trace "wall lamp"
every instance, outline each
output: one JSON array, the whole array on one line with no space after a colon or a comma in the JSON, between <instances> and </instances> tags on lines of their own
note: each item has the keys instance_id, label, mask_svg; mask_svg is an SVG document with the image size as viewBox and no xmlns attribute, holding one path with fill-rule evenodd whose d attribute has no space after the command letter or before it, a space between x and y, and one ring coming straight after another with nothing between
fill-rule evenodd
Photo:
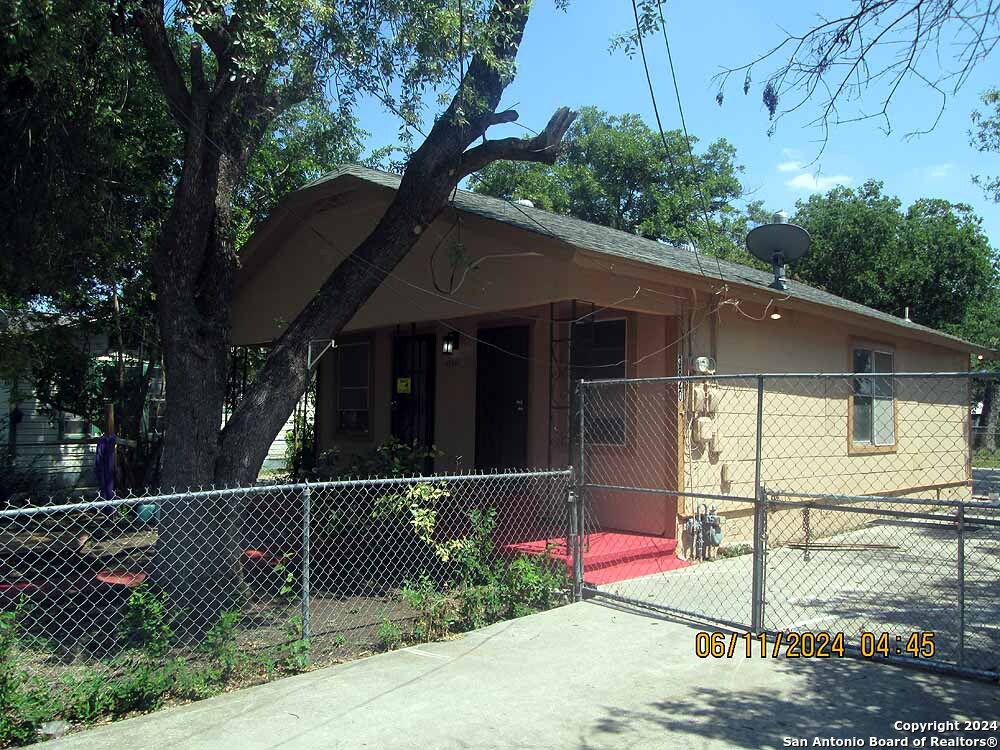
<instances>
[{"instance_id":1,"label":"wall lamp","mask_svg":"<svg viewBox=\"0 0 1000 750\"><path fill-rule=\"evenodd\" d=\"M459 350L460 338L458 332L454 331L445 335L442 340L442 353L445 355L451 355Z\"/></svg>"}]
</instances>

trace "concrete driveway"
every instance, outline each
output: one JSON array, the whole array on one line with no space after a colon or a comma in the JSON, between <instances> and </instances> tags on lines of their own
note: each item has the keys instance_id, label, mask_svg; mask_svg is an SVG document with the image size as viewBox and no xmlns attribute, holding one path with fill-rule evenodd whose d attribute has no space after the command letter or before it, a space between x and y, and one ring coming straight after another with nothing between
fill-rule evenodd
<instances>
[{"instance_id":1,"label":"concrete driveway","mask_svg":"<svg viewBox=\"0 0 1000 750\"><path fill-rule=\"evenodd\" d=\"M693 654L696 628L590 601L486 628L458 639L393 652L76 734L45 745L52 750L159 748L256 750L266 748L662 748L780 748L785 738L842 737L903 738L893 722L1000 719L1000 691L997 686L847 659L815 661L762 658L699 659ZM966 732L939 732L937 736L974 736Z\"/></svg>"}]
</instances>

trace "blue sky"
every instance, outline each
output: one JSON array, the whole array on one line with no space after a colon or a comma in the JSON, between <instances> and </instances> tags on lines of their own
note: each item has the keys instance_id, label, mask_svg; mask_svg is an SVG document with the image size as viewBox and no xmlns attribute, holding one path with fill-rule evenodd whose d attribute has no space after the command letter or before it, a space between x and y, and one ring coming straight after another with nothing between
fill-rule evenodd
<instances>
[{"instance_id":1,"label":"blue sky","mask_svg":"<svg viewBox=\"0 0 1000 750\"><path fill-rule=\"evenodd\" d=\"M783 39L782 28L798 32L814 22L816 12L843 10L850 0L802 3L788 2L752 3L735 0L716 0L712 3L674 2L665 4L672 51L689 131L705 143L721 136L732 142L745 169L741 179L751 198L763 200L768 208L792 211L796 200L839 183L855 187L871 177L883 180L888 193L900 196L905 205L920 197L936 197L972 204L994 246L1000 249L1000 206L989 201L971 181L973 173L1000 173L1000 157L978 153L969 145L970 113L977 108L979 94L991 85L1000 84L1000 76L990 76L989 64L980 66L957 94L950 96L943 116L932 133L907 139L904 134L932 124L939 102L934 93L916 83L901 89L890 112L894 131L886 135L875 120L834 127L820 160L807 167L819 151L820 130L806 126L816 116L820 102L779 122L775 133L768 137L769 122L756 88L744 97L741 79L730 82L722 108L714 102L718 86L711 79L724 66L740 65ZM556 10L552 0L536 0L518 59L519 77L508 89L502 106L516 105L522 123L540 130L556 107L593 105L613 113L638 112L653 127L655 123L641 60L607 50L610 35L629 29L633 22L630 0L574 0L566 13ZM680 127L662 39L655 37L646 44L664 128ZM369 144L373 147L395 142L399 121L370 101L361 108L361 125L372 133ZM494 136L525 133L523 128L491 129ZM878 104L874 98L863 103L870 108ZM756 77L762 79L768 68L761 68Z\"/></svg>"}]
</instances>

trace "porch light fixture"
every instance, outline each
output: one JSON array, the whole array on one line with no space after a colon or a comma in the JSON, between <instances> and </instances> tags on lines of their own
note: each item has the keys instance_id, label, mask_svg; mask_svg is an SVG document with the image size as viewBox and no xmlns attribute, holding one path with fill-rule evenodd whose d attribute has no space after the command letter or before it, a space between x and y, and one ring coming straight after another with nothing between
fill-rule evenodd
<instances>
[{"instance_id":1,"label":"porch light fixture","mask_svg":"<svg viewBox=\"0 0 1000 750\"><path fill-rule=\"evenodd\" d=\"M451 355L459 349L459 344L460 340L458 332L453 331L445 335L442 340L442 353L445 355Z\"/></svg>"},{"instance_id":2,"label":"porch light fixture","mask_svg":"<svg viewBox=\"0 0 1000 750\"><path fill-rule=\"evenodd\" d=\"M782 318L782 314L779 309L775 308L770 314L769 316L771 320L779 320Z\"/></svg>"}]
</instances>

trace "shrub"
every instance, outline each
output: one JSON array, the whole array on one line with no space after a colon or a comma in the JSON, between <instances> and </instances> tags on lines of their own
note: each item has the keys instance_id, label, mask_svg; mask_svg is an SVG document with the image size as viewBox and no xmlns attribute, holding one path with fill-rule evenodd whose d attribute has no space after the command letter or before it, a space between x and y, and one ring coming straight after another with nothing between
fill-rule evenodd
<instances>
[{"instance_id":1,"label":"shrub","mask_svg":"<svg viewBox=\"0 0 1000 750\"><path fill-rule=\"evenodd\" d=\"M276 665L288 673L296 673L304 671L308 668L310 662L311 646L310 641L304 638L304 628L302 618L296 616L289 619L285 627L285 634L288 640L276 649L278 659Z\"/></svg>"},{"instance_id":2,"label":"shrub","mask_svg":"<svg viewBox=\"0 0 1000 750\"><path fill-rule=\"evenodd\" d=\"M236 670L243 664L244 660L236 643L236 628L241 616L239 612L224 612L219 619L207 632L199 648L204 653L208 656L213 666L213 679L220 684L225 684L232 674Z\"/></svg>"},{"instance_id":3,"label":"shrub","mask_svg":"<svg viewBox=\"0 0 1000 750\"><path fill-rule=\"evenodd\" d=\"M152 656L162 656L170 649L174 635L170 623L166 593L155 593L144 584L136 588L126 601L119 632L124 645L129 648L137 648Z\"/></svg>"},{"instance_id":4,"label":"shrub","mask_svg":"<svg viewBox=\"0 0 1000 750\"><path fill-rule=\"evenodd\" d=\"M496 527L496 508L489 507L484 510L474 508L469 511L471 530L470 534L454 551L451 557L453 564L452 581L455 585L468 586L476 586L497 583L499 572L497 566L503 563L496 558L492 537Z\"/></svg>"},{"instance_id":5,"label":"shrub","mask_svg":"<svg viewBox=\"0 0 1000 750\"><path fill-rule=\"evenodd\" d=\"M38 727L52 716L52 700L48 690L44 684L29 680L19 661L16 651L18 639L18 621L23 607L19 605L15 610L0 612L0 746L27 744L36 741Z\"/></svg>"},{"instance_id":6,"label":"shrub","mask_svg":"<svg viewBox=\"0 0 1000 750\"><path fill-rule=\"evenodd\" d=\"M388 651L398 648L402 643L402 633L397 625L387 618L384 618L380 623L377 630L376 637L378 646L383 650Z\"/></svg>"},{"instance_id":7,"label":"shrub","mask_svg":"<svg viewBox=\"0 0 1000 750\"><path fill-rule=\"evenodd\" d=\"M349 462L339 474L351 477L403 477L423 473L427 461L444 455L434 446L425 446L416 441L405 443L394 438L390 438L369 453L352 457Z\"/></svg>"},{"instance_id":8,"label":"shrub","mask_svg":"<svg viewBox=\"0 0 1000 750\"><path fill-rule=\"evenodd\" d=\"M507 572L507 584L506 597L512 616L516 617L536 611L544 610L556 605L568 585L568 578L565 567L560 562L546 556L520 556L511 562Z\"/></svg>"},{"instance_id":9,"label":"shrub","mask_svg":"<svg viewBox=\"0 0 1000 750\"><path fill-rule=\"evenodd\" d=\"M496 583L464 587L458 592L459 605L458 618L455 624L459 630L471 630L480 628L501 620L505 619L506 609L501 589Z\"/></svg>"},{"instance_id":10,"label":"shrub","mask_svg":"<svg viewBox=\"0 0 1000 750\"><path fill-rule=\"evenodd\" d=\"M402 595L407 604L419 613L415 633L420 639L431 640L442 638L448 633L456 615L454 602L445 594L437 590L437 586L429 576L424 573L415 585L410 583L402 589Z\"/></svg>"}]
</instances>

